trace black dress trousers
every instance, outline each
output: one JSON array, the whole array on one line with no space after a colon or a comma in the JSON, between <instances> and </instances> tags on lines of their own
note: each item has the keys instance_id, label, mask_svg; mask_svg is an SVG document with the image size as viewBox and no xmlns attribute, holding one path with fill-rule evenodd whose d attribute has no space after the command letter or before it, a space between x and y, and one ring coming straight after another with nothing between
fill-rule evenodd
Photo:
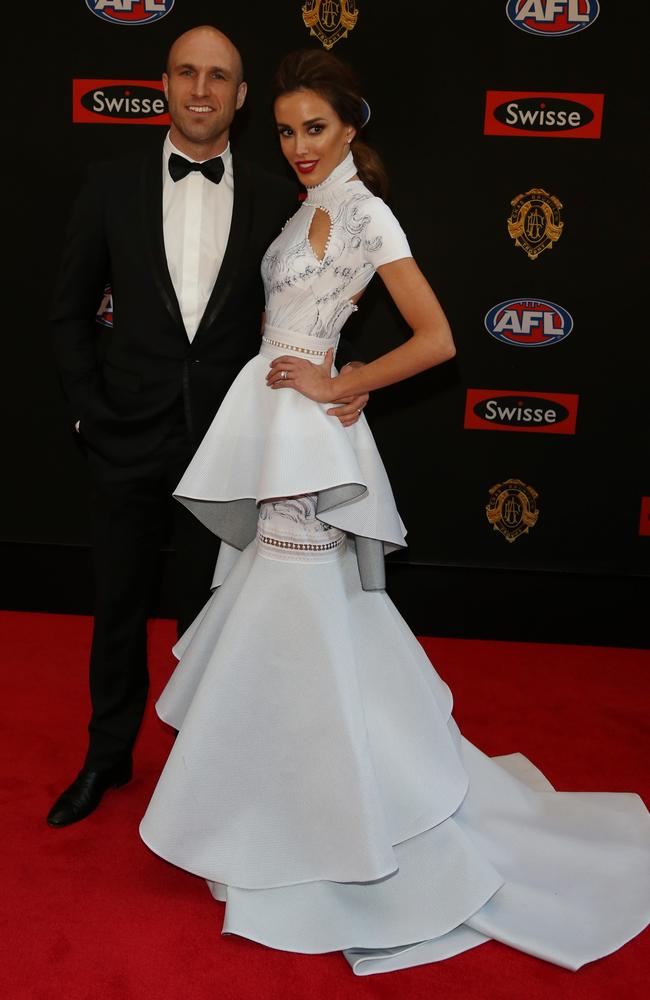
<instances>
[{"instance_id":1,"label":"black dress trousers","mask_svg":"<svg viewBox=\"0 0 650 1000\"><path fill-rule=\"evenodd\" d=\"M147 658L147 621L160 570L160 548L171 541L175 562L173 572L179 636L186 630L208 599L218 550L218 539L171 496L193 454L182 410L179 406L164 442L144 465L115 474L115 468L107 469L89 452L92 492L92 519L95 592L95 615L90 665L91 719L89 725L89 745L85 766L98 771L109 767L120 758L131 753L143 717L149 685Z\"/></svg>"}]
</instances>

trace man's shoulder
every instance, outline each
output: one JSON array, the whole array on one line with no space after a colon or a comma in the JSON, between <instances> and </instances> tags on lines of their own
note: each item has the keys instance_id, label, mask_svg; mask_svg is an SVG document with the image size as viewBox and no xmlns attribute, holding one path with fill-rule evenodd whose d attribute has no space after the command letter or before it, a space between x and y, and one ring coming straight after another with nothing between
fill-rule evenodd
<instances>
[{"instance_id":1,"label":"man's shoulder","mask_svg":"<svg viewBox=\"0 0 650 1000\"><path fill-rule=\"evenodd\" d=\"M91 179L95 178L100 179L112 178L121 182L127 182L129 178L134 178L138 176L142 167L150 164L157 159L162 163L162 143L158 146L132 151L90 162L85 167L86 175Z\"/></svg>"},{"instance_id":2,"label":"man's shoulder","mask_svg":"<svg viewBox=\"0 0 650 1000\"><path fill-rule=\"evenodd\" d=\"M288 200L297 201L298 191L296 184L286 177L270 170L249 157L237 153L235 161L235 169L245 171L254 187L259 190L266 191L273 197L282 197Z\"/></svg>"}]
</instances>

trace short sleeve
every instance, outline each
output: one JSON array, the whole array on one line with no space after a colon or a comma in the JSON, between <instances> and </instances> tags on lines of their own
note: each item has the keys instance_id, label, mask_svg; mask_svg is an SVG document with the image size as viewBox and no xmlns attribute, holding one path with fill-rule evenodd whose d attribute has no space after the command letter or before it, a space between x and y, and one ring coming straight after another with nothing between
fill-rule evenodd
<instances>
[{"instance_id":1,"label":"short sleeve","mask_svg":"<svg viewBox=\"0 0 650 1000\"><path fill-rule=\"evenodd\" d=\"M369 221L365 231L364 244L364 255L367 261L372 264L375 269L381 265L412 256L408 241L405 234L396 217L386 203L380 197L371 197L362 206L363 215L369 216Z\"/></svg>"}]
</instances>

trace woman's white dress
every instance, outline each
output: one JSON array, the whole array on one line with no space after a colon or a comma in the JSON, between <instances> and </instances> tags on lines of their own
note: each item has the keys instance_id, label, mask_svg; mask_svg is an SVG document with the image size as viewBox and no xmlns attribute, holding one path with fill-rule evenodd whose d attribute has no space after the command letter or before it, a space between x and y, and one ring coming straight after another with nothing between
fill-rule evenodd
<instances>
[{"instance_id":1,"label":"woman's white dress","mask_svg":"<svg viewBox=\"0 0 650 1000\"><path fill-rule=\"evenodd\" d=\"M556 793L537 768L519 754L489 759L461 736L452 718L452 696L382 588L380 555L404 545L404 531L383 465L364 417L347 430L320 405L287 388L271 391L264 382L270 359L289 352L320 364L378 265L411 255L406 238L389 208L357 179L351 154L306 200L266 253L262 264L268 315L259 355L241 370L175 493L223 541L211 599L174 649L180 662L156 705L161 719L180 730L141 825L141 837L157 855L208 880L213 895L226 903L223 929L279 949L310 953L342 950L357 975L383 972L443 959L493 938L572 970L607 954L637 934L650 920L650 821L637 794ZM317 207L331 215L331 232L322 262L311 250L307 234Z\"/></svg>"}]
</instances>

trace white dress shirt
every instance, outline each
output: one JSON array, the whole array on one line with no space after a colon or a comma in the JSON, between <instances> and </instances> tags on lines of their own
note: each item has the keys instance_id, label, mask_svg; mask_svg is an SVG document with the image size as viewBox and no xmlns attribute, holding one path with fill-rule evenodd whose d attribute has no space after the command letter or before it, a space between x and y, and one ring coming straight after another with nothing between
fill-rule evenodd
<instances>
[{"instance_id":1,"label":"white dress shirt","mask_svg":"<svg viewBox=\"0 0 650 1000\"><path fill-rule=\"evenodd\" d=\"M229 145L221 155L224 165L224 174L220 183L216 185L196 170L175 183L169 174L168 161L171 153L190 159L175 147L168 134L163 147L163 228L165 251L170 275L179 303L184 324L189 340L193 339L215 283L222 263L231 225L234 191L232 156Z\"/></svg>"}]
</instances>

